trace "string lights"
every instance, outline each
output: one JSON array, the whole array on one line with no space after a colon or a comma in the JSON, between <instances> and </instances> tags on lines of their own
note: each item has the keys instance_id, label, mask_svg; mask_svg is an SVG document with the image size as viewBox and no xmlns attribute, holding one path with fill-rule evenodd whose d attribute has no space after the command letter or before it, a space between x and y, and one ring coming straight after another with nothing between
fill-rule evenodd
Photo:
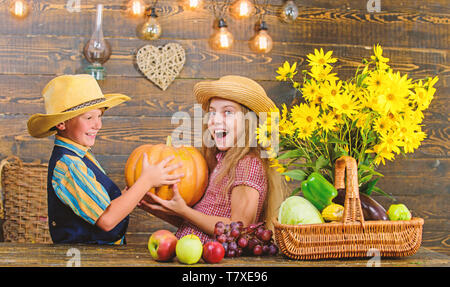
<instances>
[{"instance_id":1,"label":"string lights","mask_svg":"<svg viewBox=\"0 0 450 287\"><path fill-rule=\"evenodd\" d=\"M18 18L24 18L28 15L29 11L29 6L27 2L23 0L13 0L10 5L9 8L10 13L14 16Z\"/></svg>"},{"instance_id":2,"label":"string lights","mask_svg":"<svg viewBox=\"0 0 450 287\"><path fill-rule=\"evenodd\" d=\"M217 28L213 34L210 39L210 44L213 49L220 50L227 50L231 48L233 44L234 40L233 35L228 31L226 22L224 18L224 12L229 0L227 0L221 12L217 12L216 4L213 2L213 8L214 14L218 24Z\"/></svg>"},{"instance_id":3,"label":"string lights","mask_svg":"<svg viewBox=\"0 0 450 287\"><path fill-rule=\"evenodd\" d=\"M247 18L251 16L254 12L255 8L252 2L248 0L236 0L230 7L230 13L234 18L238 19Z\"/></svg>"},{"instance_id":4,"label":"string lights","mask_svg":"<svg viewBox=\"0 0 450 287\"><path fill-rule=\"evenodd\" d=\"M249 40L249 46L253 52L262 54L271 52L273 45L273 41L268 32L268 25L264 18L267 9L269 5L269 1L265 0L264 5L258 5L257 0L223 0L221 1L213 0L209 2L213 10L214 19L214 31L209 40L211 47L216 50L228 50L233 46L234 38L228 27L227 21L224 14L228 11L231 16L237 20L247 18L259 14L259 18L255 26L255 35ZM153 0L153 4L147 7L144 0L130 0L127 4L127 13L132 17L141 17L145 15L145 21L137 27L137 34L141 39L148 40L154 40L159 39L162 29L157 17L155 7L158 0ZM281 8L281 14L279 15L283 22L289 23L293 23L298 16L298 8L293 0L286 0L284 4ZM193 10L197 10L204 6L205 0L178 0L184 11ZM24 0L14 0L18 2Z\"/></svg>"}]
</instances>

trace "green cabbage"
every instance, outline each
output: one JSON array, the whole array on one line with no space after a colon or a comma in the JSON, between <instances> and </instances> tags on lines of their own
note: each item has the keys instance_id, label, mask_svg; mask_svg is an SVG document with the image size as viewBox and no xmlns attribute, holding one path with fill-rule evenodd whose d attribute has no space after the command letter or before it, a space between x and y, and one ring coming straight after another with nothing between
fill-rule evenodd
<instances>
[{"instance_id":1,"label":"green cabbage","mask_svg":"<svg viewBox=\"0 0 450 287\"><path fill-rule=\"evenodd\" d=\"M278 219L281 224L295 225L302 224L315 224L324 222L322 217L320 213L316 207L306 199L300 196L291 196L286 199L280 206L279 212Z\"/></svg>"}]
</instances>

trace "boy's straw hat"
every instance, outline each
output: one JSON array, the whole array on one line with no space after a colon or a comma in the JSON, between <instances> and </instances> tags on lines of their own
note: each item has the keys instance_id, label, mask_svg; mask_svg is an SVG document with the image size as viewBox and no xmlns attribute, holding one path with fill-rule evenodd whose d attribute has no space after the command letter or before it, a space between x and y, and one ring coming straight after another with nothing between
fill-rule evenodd
<instances>
[{"instance_id":1,"label":"boy's straw hat","mask_svg":"<svg viewBox=\"0 0 450 287\"><path fill-rule=\"evenodd\" d=\"M264 89L256 82L246 77L231 75L221 77L219 80L211 81L203 81L196 84L193 90L197 100L202 106L205 111L208 103L211 98L216 97L234 101L245 106L256 113L257 115L262 112L270 112L271 109L276 107L274 103L267 95Z\"/></svg>"},{"instance_id":2,"label":"boy's straw hat","mask_svg":"<svg viewBox=\"0 0 450 287\"><path fill-rule=\"evenodd\" d=\"M42 92L44 100L46 114L35 114L30 117L27 124L29 134L34 137L43 138L56 133L55 125L75 117L86 112L94 109L103 108L108 109L131 99L127 96L122 94L103 94L95 78L86 74L79 75L65 75L59 76L51 80L44 88Z\"/></svg>"}]
</instances>

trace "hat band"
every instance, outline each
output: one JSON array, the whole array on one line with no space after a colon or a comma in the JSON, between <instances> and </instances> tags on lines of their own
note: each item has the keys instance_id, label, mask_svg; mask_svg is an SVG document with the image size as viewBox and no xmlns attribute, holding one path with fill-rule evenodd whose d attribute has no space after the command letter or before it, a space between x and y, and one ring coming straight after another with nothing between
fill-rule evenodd
<instances>
[{"instance_id":1,"label":"hat band","mask_svg":"<svg viewBox=\"0 0 450 287\"><path fill-rule=\"evenodd\" d=\"M74 111L77 110L100 103L106 101L106 98L99 98L97 99L93 99L95 100L88 101L79 105L73 107L63 111L64 112Z\"/></svg>"}]
</instances>

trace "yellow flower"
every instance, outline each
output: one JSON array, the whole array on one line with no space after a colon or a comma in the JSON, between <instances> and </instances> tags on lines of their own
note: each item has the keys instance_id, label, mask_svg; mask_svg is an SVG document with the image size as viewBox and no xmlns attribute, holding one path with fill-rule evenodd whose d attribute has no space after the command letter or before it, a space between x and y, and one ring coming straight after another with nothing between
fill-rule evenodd
<instances>
[{"instance_id":1,"label":"yellow flower","mask_svg":"<svg viewBox=\"0 0 450 287\"><path fill-rule=\"evenodd\" d=\"M403 148L405 153L411 153L420 146L421 142L426 138L426 133L420 130L420 128L419 126L419 130L416 131L412 133L407 137L409 138L404 139L403 144Z\"/></svg>"},{"instance_id":2,"label":"yellow flower","mask_svg":"<svg viewBox=\"0 0 450 287\"><path fill-rule=\"evenodd\" d=\"M399 139L398 134L397 132L391 132L384 134L380 134L380 146L390 152L392 151L398 154L400 153L400 149L399 147L403 145L403 142Z\"/></svg>"},{"instance_id":3,"label":"yellow flower","mask_svg":"<svg viewBox=\"0 0 450 287\"><path fill-rule=\"evenodd\" d=\"M307 55L308 61L310 66L329 66L330 63L335 63L337 60L337 58L331 58L333 51L328 51L325 55L323 49L321 48L320 50L314 49L314 54L309 54Z\"/></svg>"},{"instance_id":4,"label":"yellow flower","mask_svg":"<svg viewBox=\"0 0 450 287\"><path fill-rule=\"evenodd\" d=\"M275 78L279 81L285 81L289 78L290 79L292 79L295 74L297 74L296 68L297 64L295 61L291 67L289 63L290 62L285 61L285 62L281 68L280 66L276 72L277 73L280 75Z\"/></svg>"},{"instance_id":5,"label":"yellow flower","mask_svg":"<svg viewBox=\"0 0 450 287\"><path fill-rule=\"evenodd\" d=\"M374 130L379 134L386 134L391 130L393 126L393 122L392 121L389 117L385 116L382 116L374 120L373 127Z\"/></svg>"},{"instance_id":6,"label":"yellow flower","mask_svg":"<svg viewBox=\"0 0 450 287\"><path fill-rule=\"evenodd\" d=\"M300 105L296 106L293 107L291 115L291 118L296 128L300 128L306 125L310 130L311 128L311 132L315 130L320 112L319 107L311 104L312 105L310 105L302 103Z\"/></svg>"},{"instance_id":7,"label":"yellow flower","mask_svg":"<svg viewBox=\"0 0 450 287\"><path fill-rule=\"evenodd\" d=\"M415 85L414 90L414 92L411 92L409 96L410 99L417 104L417 106L420 110L424 110L428 108L434 96L436 89L432 87L426 86L423 85L422 80L421 80Z\"/></svg>"},{"instance_id":8,"label":"yellow flower","mask_svg":"<svg viewBox=\"0 0 450 287\"><path fill-rule=\"evenodd\" d=\"M336 73L330 73L332 69L332 67L330 66L312 66L311 68L311 72L309 73L308 74L318 81L320 82L327 81L336 81L340 79L336 75Z\"/></svg>"},{"instance_id":9,"label":"yellow flower","mask_svg":"<svg viewBox=\"0 0 450 287\"><path fill-rule=\"evenodd\" d=\"M389 62L389 58L386 58L382 56L383 51L380 45L378 43L375 47L374 45L374 56L371 56L371 59L374 60L380 70L385 70L390 67L385 63Z\"/></svg>"},{"instance_id":10,"label":"yellow flower","mask_svg":"<svg viewBox=\"0 0 450 287\"><path fill-rule=\"evenodd\" d=\"M292 136L295 132L295 128L293 124L288 118L288 111L285 103L282 106L282 112L281 119L279 123L279 130L280 134L288 135Z\"/></svg>"},{"instance_id":11,"label":"yellow flower","mask_svg":"<svg viewBox=\"0 0 450 287\"><path fill-rule=\"evenodd\" d=\"M264 124L260 124L258 128L256 130L256 138L261 146L261 147L266 148L270 146L271 144L271 140L270 138L271 134L269 126L266 121Z\"/></svg>"},{"instance_id":12,"label":"yellow flower","mask_svg":"<svg viewBox=\"0 0 450 287\"><path fill-rule=\"evenodd\" d=\"M400 73L389 73L389 80L386 88L380 96L381 103L384 107L384 111L387 112L397 113L404 110L408 103L409 92L410 84L410 80L407 79L407 75L402 76L401 78Z\"/></svg>"},{"instance_id":13,"label":"yellow flower","mask_svg":"<svg viewBox=\"0 0 450 287\"><path fill-rule=\"evenodd\" d=\"M339 97L342 91L342 81L326 81L323 86L323 89L321 89L321 94L322 92L323 96L322 102L327 105L328 105L332 102L335 97Z\"/></svg>"},{"instance_id":14,"label":"yellow flower","mask_svg":"<svg viewBox=\"0 0 450 287\"><path fill-rule=\"evenodd\" d=\"M337 121L332 113L328 113L328 114L323 113L321 117L319 119L319 124L323 131L324 130L326 132L333 130L337 122Z\"/></svg>"},{"instance_id":15,"label":"yellow flower","mask_svg":"<svg viewBox=\"0 0 450 287\"><path fill-rule=\"evenodd\" d=\"M353 115L357 113L360 108L360 106L359 102L352 97L353 96L348 93L343 93L338 97L334 98L330 105L335 108L335 112L338 114L346 114L346 115L351 117Z\"/></svg>"},{"instance_id":16,"label":"yellow flower","mask_svg":"<svg viewBox=\"0 0 450 287\"><path fill-rule=\"evenodd\" d=\"M307 125L302 125L297 128L298 132L298 138L303 139L301 140L306 140L311 137L314 130L311 126Z\"/></svg>"},{"instance_id":17,"label":"yellow flower","mask_svg":"<svg viewBox=\"0 0 450 287\"><path fill-rule=\"evenodd\" d=\"M319 91L320 89L315 80L311 79L311 80L307 82L304 84L302 89L301 89L303 97L308 101L310 102L314 101L319 94Z\"/></svg>"},{"instance_id":18,"label":"yellow flower","mask_svg":"<svg viewBox=\"0 0 450 287\"><path fill-rule=\"evenodd\" d=\"M276 168L276 171L280 173L281 174L287 171L287 170L282 164L281 165L277 159L271 159L271 162L270 167ZM290 181L291 179L290 177L285 175L285 177L286 181Z\"/></svg>"},{"instance_id":19,"label":"yellow flower","mask_svg":"<svg viewBox=\"0 0 450 287\"><path fill-rule=\"evenodd\" d=\"M388 77L385 71L377 70L378 71L371 72L367 78L365 83L367 84L367 89L372 92L382 92L383 90L386 86L387 85Z\"/></svg>"}]
</instances>

